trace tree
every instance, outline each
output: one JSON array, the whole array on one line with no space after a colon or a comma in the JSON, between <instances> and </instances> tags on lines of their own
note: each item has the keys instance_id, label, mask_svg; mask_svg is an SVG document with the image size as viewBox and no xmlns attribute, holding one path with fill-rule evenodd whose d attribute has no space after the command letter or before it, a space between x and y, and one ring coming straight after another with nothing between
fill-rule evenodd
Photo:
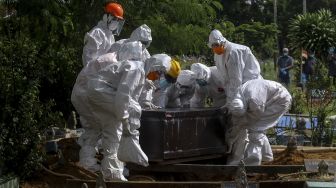
<instances>
[{"instance_id":1,"label":"tree","mask_svg":"<svg viewBox=\"0 0 336 188\"><path fill-rule=\"evenodd\" d=\"M289 38L291 38L291 47L301 52L301 49L305 49L315 51L318 62L315 66L315 73L309 81L307 87L307 99L309 105L308 107L311 115L316 113L319 123L316 127L313 127L314 135L313 144L321 144L326 134L328 126L325 122L328 113L333 112L336 108L336 102L334 99L334 86L330 84L327 74L327 52L330 47L336 45L336 20L329 10L321 10L315 13L309 13L296 16L290 23L289 34Z\"/></svg>"}]
</instances>

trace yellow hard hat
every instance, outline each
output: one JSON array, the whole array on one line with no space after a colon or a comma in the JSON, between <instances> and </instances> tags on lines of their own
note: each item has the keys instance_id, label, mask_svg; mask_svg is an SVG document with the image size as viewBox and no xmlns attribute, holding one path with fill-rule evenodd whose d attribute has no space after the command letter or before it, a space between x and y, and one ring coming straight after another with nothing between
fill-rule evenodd
<instances>
[{"instance_id":1,"label":"yellow hard hat","mask_svg":"<svg viewBox=\"0 0 336 188\"><path fill-rule=\"evenodd\" d=\"M166 73L173 78L177 78L180 73L181 69L180 64L179 62L175 60L171 60L171 65L169 71Z\"/></svg>"}]
</instances>

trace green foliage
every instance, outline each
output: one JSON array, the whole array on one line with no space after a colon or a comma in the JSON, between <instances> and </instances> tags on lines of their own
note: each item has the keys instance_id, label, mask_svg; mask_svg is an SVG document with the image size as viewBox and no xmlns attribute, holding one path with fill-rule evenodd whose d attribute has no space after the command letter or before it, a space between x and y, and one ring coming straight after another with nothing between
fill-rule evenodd
<instances>
[{"instance_id":1,"label":"green foliage","mask_svg":"<svg viewBox=\"0 0 336 188\"><path fill-rule=\"evenodd\" d=\"M317 63L314 68L314 74L310 76L310 79L306 87L307 100L309 113L317 116L319 122L317 127L313 127L313 144L320 145L323 140L332 140L332 138L325 138L327 128L326 119L329 113L333 112L336 108L335 101L332 96L332 92L336 89L330 83L327 74L327 51L330 46L335 46L336 42L336 20L330 11L326 10L320 10L320 11L297 16L291 21L289 31L290 31L289 36L292 40L290 45L297 50L306 49L315 51L317 59ZM312 93L317 93L320 95L316 98Z\"/></svg>"},{"instance_id":2,"label":"green foliage","mask_svg":"<svg viewBox=\"0 0 336 188\"><path fill-rule=\"evenodd\" d=\"M289 32L289 38L291 38L290 45L295 49L301 50L301 48L309 50L313 50L320 58L326 55L328 48L332 46L335 46L336 42L336 19L333 17L331 12L327 10L321 10L316 13L312 13L301 15L296 16L293 20L291 20Z\"/></svg>"},{"instance_id":3,"label":"green foliage","mask_svg":"<svg viewBox=\"0 0 336 188\"><path fill-rule=\"evenodd\" d=\"M0 107L0 128L1 132L0 139L0 157L4 167L4 173L14 173L18 175L23 179L31 175L38 167L38 163L42 161L41 148L41 134L47 127L52 126L65 125L60 114L51 110L54 104L51 100L42 103L39 98L40 88L39 76L44 69L38 65L38 45L27 37L21 36L13 39L1 38L0 47L0 58L2 61L0 68Z\"/></svg>"},{"instance_id":4,"label":"green foliage","mask_svg":"<svg viewBox=\"0 0 336 188\"><path fill-rule=\"evenodd\" d=\"M39 147L41 143L40 137L44 129L50 126L64 126L64 120L73 108L70 101L72 87L78 73L82 67L81 58L84 34L95 26L102 17L104 0L5 0L0 3L0 97L0 127L1 133L0 140L0 166L4 166L6 172L13 172L24 178L30 175L38 167L37 163L42 160ZM211 51L206 45L210 31L214 28L221 30L226 38L236 43L248 45L259 59L269 58L273 53L276 45L274 37L280 27L282 35L287 33L288 19L303 9L293 0L278 1L278 29L273 24L273 10L272 1L255 0L249 5L244 1L228 0L224 1L216 0L128 0L119 2L124 6L126 21L121 35L115 39L128 38L133 30L141 24L147 24L152 29L153 41L149 49L152 54L165 52L174 56L183 54L201 56L205 58L207 64L211 64L213 60L213 55ZM322 38L312 38L313 48L320 52L318 58L323 60L324 45L334 44L335 37L331 34L335 30L334 19L327 10L319 13L314 31L310 36L318 35ZM308 103L299 91L294 91L295 108L291 111L298 113L304 111L304 106ZM320 6L329 6L335 10L335 3L330 0L311 0L308 4L310 9ZM322 119L325 111L319 111L317 107L312 113L317 113ZM323 62L316 78L323 77ZM4 19L8 11L15 14ZM327 110L335 109L329 103ZM187 62L182 65L186 68L191 62ZM272 71L270 67L269 77L273 76ZM300 44L299 38L294 44ZM308 86L313 88L318 86Z\"/></svg>"},{"instance_id":5,"label":"green foliage","mask_svg":"<svg viewBox=\"0 0 336 188\"><path fill-rule=\"evenodd\" d=\"M165 52L169 54L178 55L186 54L193 55L198 55L206 53L210 55L210 50L207 48L206 43L209 34L211 30L211 26L216 17L217 11L221 11L222 7L220 1L198 0L176 0L154 1L142 1L133 0L122 2L122 3L126 10L126 23L122 33L121 38L128 38L131 32L140 25L146 23L152 30L153 41L149 49L152 54Z\"/></svg>"},{"instance_id":6,"label":"green foliage","mask_svg":"<svg viewBox=\"0 0 336 188\"><path fill-rule=\"evenodd\" d=\"M227 39L233 41L231 42L240 43L250 47L253 51L254 55L261 59L266 59L272 56L275 50L276 45L275 40L275 36L277 32L275 24L265 25L259 22L252 22L249 24L243 24L235 27L234 24L228 21L224 21L220 23L215 25L215 28L219 29Z\"/></svg>"}]
</instances>

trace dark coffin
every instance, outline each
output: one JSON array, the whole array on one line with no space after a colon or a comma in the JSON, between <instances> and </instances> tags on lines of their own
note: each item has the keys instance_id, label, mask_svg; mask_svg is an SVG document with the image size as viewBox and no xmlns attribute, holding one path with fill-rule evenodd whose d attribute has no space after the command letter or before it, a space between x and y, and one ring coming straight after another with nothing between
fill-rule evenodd
<instances>
[{"instance_id":1,"label":"dark coffin","mask_svg":"<svg viewBox=\"0 0 336 188\"><path fill-rule=\"evenodd\" d=\"M140 132L140 144L142 148L147 155L150 161L162 161L172 159L176 159L215 154L225 154L224 135L227 124L227 117L217 109L211 108L196 108L194 109L172 109L150 110L143 110L142 112Z\"/></svg>"}]
</instances>

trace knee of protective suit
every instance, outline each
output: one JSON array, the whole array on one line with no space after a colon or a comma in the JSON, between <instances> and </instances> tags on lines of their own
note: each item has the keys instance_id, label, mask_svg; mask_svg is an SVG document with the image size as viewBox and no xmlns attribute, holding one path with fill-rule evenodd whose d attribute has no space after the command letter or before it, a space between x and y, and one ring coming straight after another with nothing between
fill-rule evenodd
<instances>
[{"instance_id":1,"label":"knee of protective suit","mask_svg":"<svg viewBox=\"0 0 336 188\"><path fill-rule=\"evenodd\" d=\"M245 153L244 161L246 165L259 165L261 164L262 156L261 145L257 144L257 145L253 143L250 142L247 146Z\"/></svg>"},{"instance_id":2,"label":"knee of protective suit","mask_svg":"<svg viewBox=\"0 0 336 188\"><path fill-rule=\"evenodd\" d=\"M261 132L253 132L249 131L248 133L248 137L249 141L250 142L256 145L262 146L263 145L263 141L266 136L265 133Z\"/></svg>"},{"instance_id":3,"label":"knee of protective suit","mask_svg":"<svg viewBox=\"0 0 336 188\"><path fill-rule=\"evenodd\" d=\"M80 151L79 153L80 161L79 161L81 165L82 166L87 169L91 169L95 171L95 170L99 170L99 167L97 163L97 159L95 158L96 152L95 148L90 146L83 146Z\"/></svg>"},{"instance_id":4,"label":"knee of protective suit","mask_svg":"<svg viewBox=\"0 0 336 188\"><path fill-rule=\"evenodd\" d=\"M244 161L245 165L261 165L261 161L262 159L261 154L256 155L258 154L254 155L251 155L247 157L244 158Z\"/></svg>"}]
</instances>

